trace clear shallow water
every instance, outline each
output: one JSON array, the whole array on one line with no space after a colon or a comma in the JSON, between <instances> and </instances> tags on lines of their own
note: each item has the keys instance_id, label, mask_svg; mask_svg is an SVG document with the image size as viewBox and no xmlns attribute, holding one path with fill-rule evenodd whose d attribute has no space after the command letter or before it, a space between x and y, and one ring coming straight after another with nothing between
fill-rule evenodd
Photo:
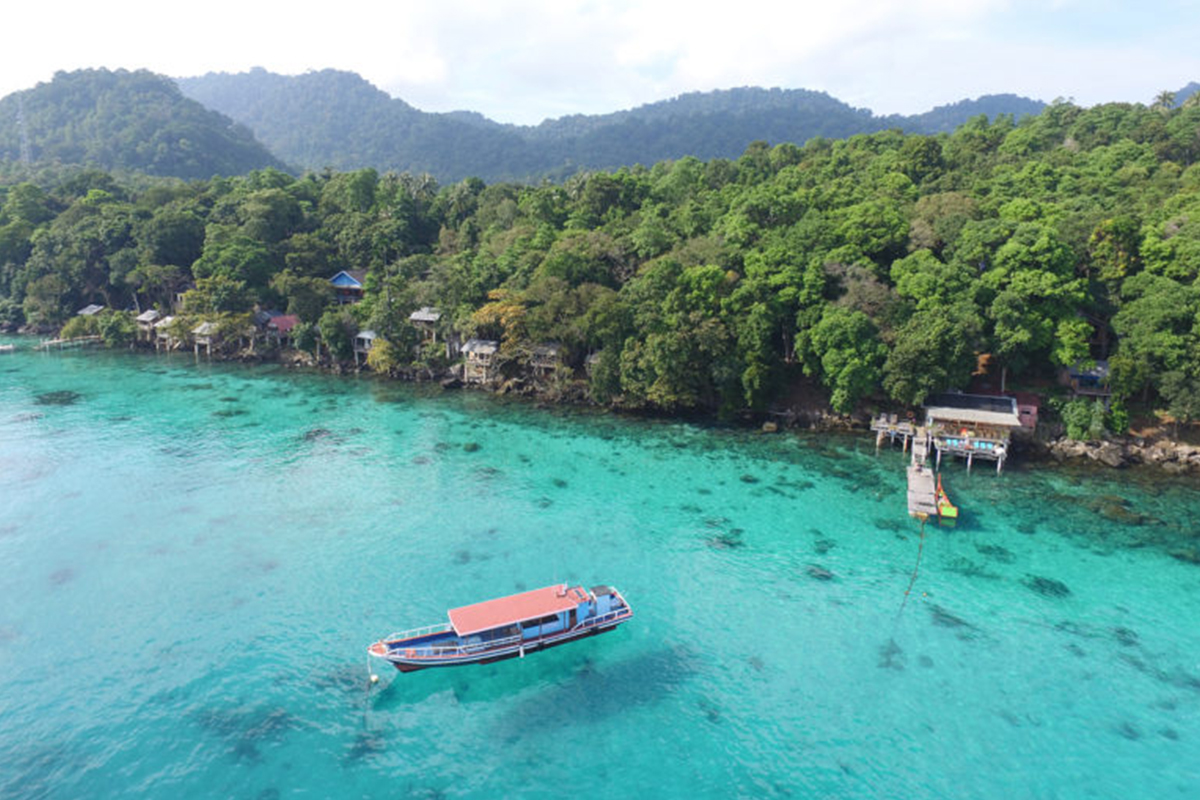
<instances>
[{"instance_id":1,"label":"clear shallow water","mask_svg":"<svg viewBox=\"0 0 1200 800\"><path fill-rule=\"evenodd\" d=\"M530 407L470 393L444 395L408 386L193 363L192 358L20 353L0 357L0 797L562 796L959 798L1196 797L1200 782L1200 567L1175 557L1198 547L1200 496L1195 481L1126 473L947 471L948 488L966 516L957 530L928 529L914 591L902 607L919 548L918 527L905 517L901 454L875 455L869 439L774 436ZM618 585L635 607L636 619L613 634L503 664L410 674L381 672L384 686L367 695L365 647L383 633L443 620L446 608L560 580Z\"/></svg>"}]
</instances>

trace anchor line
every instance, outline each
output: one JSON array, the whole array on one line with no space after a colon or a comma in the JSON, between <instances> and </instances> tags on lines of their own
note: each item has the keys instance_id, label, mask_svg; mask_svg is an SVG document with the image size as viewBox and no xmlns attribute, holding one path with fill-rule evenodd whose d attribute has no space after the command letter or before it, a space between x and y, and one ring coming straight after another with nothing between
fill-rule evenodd
<instances>
[{"instance_id":1,"label":"anchor line","mask_svg":"<svg viewBox=\"0 0 1200 800\"><path fill-rule=\"evenodd\" d=\"M897 614L897 623L904 609L912 589L918 577L921 560L923 553L923 548L925 536L925 530L927 518L921 518L921 525L918 552L916 562L908 586L905 591L903 600Z\"/></svg>"}]
</instances>

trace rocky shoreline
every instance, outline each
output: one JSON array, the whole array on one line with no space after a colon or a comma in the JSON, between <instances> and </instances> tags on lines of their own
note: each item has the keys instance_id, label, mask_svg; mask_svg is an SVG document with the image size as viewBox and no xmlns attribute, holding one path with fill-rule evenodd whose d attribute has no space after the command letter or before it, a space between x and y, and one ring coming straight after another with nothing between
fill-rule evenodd
<instances>
[{"instance_id":1,"label":"rocky shoreline","mask_svg":"<svg viewBox=\"0 0 1200 800\"><path fill-rule=\"evenodd\" d=\"M1163 438L1150 439L1142 437L1126 436L1102 441L1086 442L1069 440L1064 437L1047 442L1036 442L1034 452L1060 463L1069 460L1085 459L1114 468L1144 465L1157 467L1170 474L1200 473L1200 447Z\"/></svg>"}]
</instances>

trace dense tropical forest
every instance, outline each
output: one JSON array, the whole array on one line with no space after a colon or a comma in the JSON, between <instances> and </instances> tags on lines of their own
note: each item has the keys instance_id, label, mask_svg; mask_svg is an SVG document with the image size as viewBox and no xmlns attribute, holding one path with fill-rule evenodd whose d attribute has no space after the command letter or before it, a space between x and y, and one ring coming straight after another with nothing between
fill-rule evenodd
<instances>
[{"instance_id":1,"label":"dense tropical forest","mask_svg":"<svg viewBox=\"0 0 1200 800\"><path fill-rule=\"evenodd\" d=\"M442 332L499 339L505 357L518 362L536 342L560 341L579 376L588 355L591 397L626 408L736 410L765 408L803 380L822 386L835 410L849 411L867 400L917 404L930 392L966 386L983 353L1015 383L1050 377L1058 366L1107 357L1116 403L1104 423L1121 428L1123 400L1156 403L1185 421L1200 411L1200 96L1178 107L1166 92L1153 105L1111 104L1084 109L1062 101L1024 119L976 117L950 134L927 136L888 131L797 145L754 143L735 160L686 158L532 186L470 179L440 187L431 178L366 170L291 175L273 168L208 180L119 179L95 170L22 171L9 164L0 204L0 323L63 326L87 302L118 309L166 308L178 290L195 284L185 296L183 318L240 322L256 304L299 315L301 347L320 337L335 356L347 357L350 337L362 327L381 335L371 363L382 371L444 358L439 348L421 349L407 315L423 305L440 308ZM328 279L342 269L367 271L365 300L354 306L336 306ZM130 336L130 317L112 312L96 324L114 343Z\"/></svg>"},{"instance_id":2,"label":"dense tropical forest","mask_svg":"<svg viewBox=\"0 0 1200 800\"><path fill-rule=\"evenodd\" d=\"M109 170L132 171L191 179L244 173L254 169L270 167L285 169L285 165L256 140L250 130L184 96L170 79L145 71L95 69L57 73L51 82L0 99L0 161L24 161L33 163L92 164Z\"/></svg>"},{"instance_id":3,"label":"dense tropical forest","mask_svg":"<svg viewBox=\"0 0 1200 800\"><path fill-rule=\"evenodd\" d=\"M997 95L962 101L915 116L878 116L816 91L746 88L690 94L624 111L600 115L573 115L531 126L502 125L473 112L427 113L391 97L354 73L326 69L295 76L278 75L259 68L240 74L215 73L177 80L184 94L248 126L265 145L287 162L303 168L351 170L366 167L431 174L441 182L477 177L490 182L501 180L561 179L584 169L609 170L633 164L651 164L688 155L702 159L738 157L753 140L802 143L813 137L840 138L892 128L921 133L948 132L974 115L1009 113L1015 118L1040 112L1044 103L1011 95Z\"/></svg>"}]
</instances>

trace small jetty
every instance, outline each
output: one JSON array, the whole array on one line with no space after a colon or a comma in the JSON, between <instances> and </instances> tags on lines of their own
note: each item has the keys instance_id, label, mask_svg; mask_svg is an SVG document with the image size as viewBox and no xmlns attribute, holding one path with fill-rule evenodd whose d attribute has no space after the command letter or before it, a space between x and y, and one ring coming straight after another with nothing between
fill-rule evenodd
<instances>
[{"instance_id":1,"label":"small jetty","mask_svg":"<svg viewBox=\"0 0 1200 800\"><path fill-rule=\"evenodd\" d=\"M97 344L101 342L101 337L98 335L88 335L75 337L44 340L35 347L36 350L48 350L52 348L65 349L75 347L80 347L92 344Z\"/></svg>"},{"instance_id":2,"label":"small jetty","mask_svg":"<svg viewBox=\"0 0 1200 800\"><path fill-rule=\"evenodd\" d=\"M926 464L930 445L930 434L924 426L915 428L910 438L912 457L907 469L907 493L908 511L910 515L923 521L938 516L938 508L935 473Z\"/></svg>"}]
</instances>

